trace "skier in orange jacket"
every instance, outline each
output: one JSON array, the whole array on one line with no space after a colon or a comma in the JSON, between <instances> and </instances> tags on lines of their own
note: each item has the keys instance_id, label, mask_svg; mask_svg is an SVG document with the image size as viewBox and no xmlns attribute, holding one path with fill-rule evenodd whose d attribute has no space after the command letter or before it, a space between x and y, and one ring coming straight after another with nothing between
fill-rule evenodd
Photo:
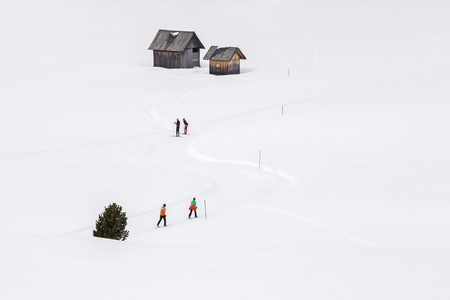
<instances>
[{"instance_id":1,"label":"skier in orange jacket","mask_svg":"<svg viewBox=\"0 0 450 300\"><path fill-rule=\"evenodd\" d=\"M162 208L161 206L160 214L160 218L157 224L157 226L158 228L160 223L164 218L164 226L168 226L166 224L166 204L163 204Z\"/></svg>"}]
</instances>

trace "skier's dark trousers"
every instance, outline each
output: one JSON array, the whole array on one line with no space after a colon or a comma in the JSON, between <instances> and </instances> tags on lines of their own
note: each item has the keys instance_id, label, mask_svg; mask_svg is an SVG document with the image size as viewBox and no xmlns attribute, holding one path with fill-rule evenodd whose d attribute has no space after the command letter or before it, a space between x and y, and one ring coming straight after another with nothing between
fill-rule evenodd
<instances>
[{"instance_id":1,"label":"skier's dark trousers","mask_svg":"<svg viewBox=\"0 0 450 300\"><path fill-rule=\"evenodd\" d=\"M192 210L191 208L189 215L189 219L191 216L193 211L194 211L195 217L196 219L197 217L197 215L196 210Z\"/></svg>"},{"instance_id":2,"label":"skier's dark trousers","mask_svg":"<svg viewBox=\"0 0 450 300\"><path fill-rule=\"evenodd\" d=\"M164 226L166 226L166 216L160 216L160 218L157 224L158 227L162 219L163 221L164 219Z\"/></svg>"}]
</instances>

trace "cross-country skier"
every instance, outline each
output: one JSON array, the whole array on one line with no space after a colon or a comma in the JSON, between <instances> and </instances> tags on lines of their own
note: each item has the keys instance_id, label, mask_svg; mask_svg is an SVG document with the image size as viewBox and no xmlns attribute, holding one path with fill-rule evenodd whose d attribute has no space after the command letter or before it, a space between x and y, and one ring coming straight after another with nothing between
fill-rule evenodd
<instances>
[{"instance_id":1,"label":"cross-country skier","mask_svg":"<svg viewBox=\"0 0 450 300\"><path fill-rule=\"evenodd\" d=\"M161 206L160 214L160 218L157 224L157 226L158 228L160 223L164 218L164 226L168 226L166 224L166 204L163 204L162 208Z\"/></svg>"},{"instance_id":2,"label":"cross-country skier","mask_svg":"<svg viewBox=\"0 0 450 300\"><path fill-rule=\"evenodd\" d=\"M177 118L176 122L173 123L176 124L176 136L179 136L180 122L178 118Z\"/></svg>"},{"instance_id":3,"label":"cross-country skier","mask_svg":"<svg viewBox=\"0 0 450 300\"><path fill-rule=\"evenodd\" d=\"M194 211L195 215L195 218L197 218L197 214L196 211L197 207L195 197L194 197L189 208L190 212L188 218L190 218L193 211Z\"/></svg>"},{"instance_id":4,"label":"cross-country skier","mask_svg":"<svg viewBox=\"0 0 450 300\"><path fill-rule=\"evenodd\" d=\"M183 122L185 126L184 129L184 134L187 134L188 122L184 119L186 118L183 118Z\"/></svg>"}]
</instances>

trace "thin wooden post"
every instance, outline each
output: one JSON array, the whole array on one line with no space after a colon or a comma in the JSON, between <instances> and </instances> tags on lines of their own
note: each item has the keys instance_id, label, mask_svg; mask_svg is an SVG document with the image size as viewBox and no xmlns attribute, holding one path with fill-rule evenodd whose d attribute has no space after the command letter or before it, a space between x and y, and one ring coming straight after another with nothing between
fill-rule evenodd
<instances>
[{"instance_id":1,"label":"thin wooden post","mask_svg":"<svg viewBox=\"0 0 450 300\"><path fill-rule=\"evenodd\" d=\"M288 78L290 75L290 71L288 67Z\"/></svg>"},{"instance_id":2,"label":"thin wooden post","mask_svg":"<svg viewBox=\"0 0 450 300\"><path fill-rule=\"evenodd\" d=\"M261 149L259 152L259 169L261 166Z\"/></svg>"},{"instance_id":3,"label":"thin wooden post","mask_svg":"<svg viewBox=\"0 0 450 300\"><path fill-rule=\"evenodd\" d=\"M284 106L282 104L282 115L284 115Z\"/></svg>"},{"instance_id":4,"label":"thin wooden post","mask_svg":"<svg viewBox=\"0 0 450 300\"><path fill-rule=\"evenodd\" d=\"M204 203L205 215L205 219L207 219L207 215L206 204L206 199L204 199Z\"/></svg>"}]
</instances>

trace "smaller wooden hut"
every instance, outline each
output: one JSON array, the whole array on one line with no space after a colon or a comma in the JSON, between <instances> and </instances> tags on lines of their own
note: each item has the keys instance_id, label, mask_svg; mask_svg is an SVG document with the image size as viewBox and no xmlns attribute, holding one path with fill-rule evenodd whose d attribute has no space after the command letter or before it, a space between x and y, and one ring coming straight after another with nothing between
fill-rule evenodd
<instances>
[{"instance_id":1,"label":"smaller wooden hut","mask_svg":"<svg viewBox=\"0 0 450 300\"><path fill-rule=\"evenodd\" d=\"M247 59L242 52L238 47L226 47L220 48L217 46L211 46L206 54L203 59L205 60L209 60L210 74L219 75L240 74L240 59Z\"/></svg>"},{"instance_id":2,"label":"smaller wooden hut","mask_svg":"<svg viewBox=\"0 0 450 300\"><path fill-rule=\"evenodd\" d=\"M205 49L205 48L197 36L194 31L192 31L159 30L157 34L148 49L153 51L154 65L155 67L174 68L192 68L196 66L200 66L200 49Z\"/></svg>"}]
</instances>

